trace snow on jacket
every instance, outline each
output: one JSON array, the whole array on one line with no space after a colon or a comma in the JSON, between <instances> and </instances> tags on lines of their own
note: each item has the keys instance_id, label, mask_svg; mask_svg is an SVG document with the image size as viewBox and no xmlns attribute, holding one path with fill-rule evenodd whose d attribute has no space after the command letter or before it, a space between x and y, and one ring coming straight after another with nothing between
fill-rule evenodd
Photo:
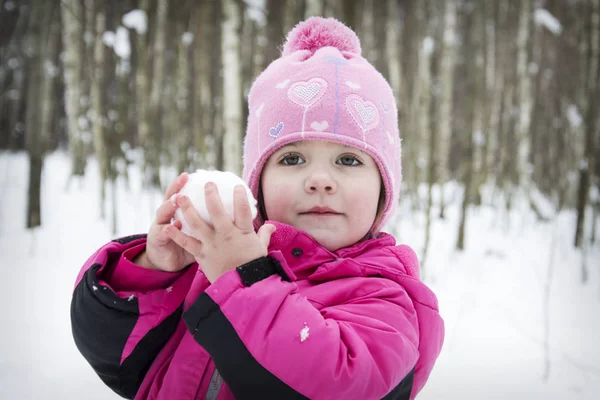
<instances>
[{"instance_id":1,"label":"snow on jacket","mask_svg":"<svg viewBox=\"0 0 600 400\"><path fill-rule=\"evenodd\" d=\"M409 247L395 244L394 238L387 234L332 252L319 245L311 236L290 226L272 222L278 228L272 237L268 255L226 273L211 285L196 263L177 273L150 270L137 266L130 261L145 248L145 234L118 239L100 248L84 265L76 281L71 308L72 331L77 347L103 381L122 397L140 399L357 399L412 399L423 387L441 350L445 330L435 295L420 281L416 256Z\"/></svg>"}]
</instances>

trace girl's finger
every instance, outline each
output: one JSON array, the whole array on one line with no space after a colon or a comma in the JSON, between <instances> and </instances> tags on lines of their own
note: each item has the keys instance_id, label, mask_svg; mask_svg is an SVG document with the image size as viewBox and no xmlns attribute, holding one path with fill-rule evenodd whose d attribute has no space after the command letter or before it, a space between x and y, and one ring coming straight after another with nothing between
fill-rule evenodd
<instances>
[{"instance_id":1,"label":"girl's finger","mask_svg":"<svg viewBox=\"0 0 600 400\"><path fill-rule=\"evenodd\" d=\"M187 196L177 196L177 204L181 209L185 220L188 226L191 230L200 240L205 241L212 236L212 229L202 217L201 217L191 201Z\"/></svg>"},{"instance_id":2,"label":"girl's finger","mask_svg":"<svg viewBox=\"0 0 600 400\"><path fill-rule=\"evenodd\" d=\"M170 184L165 193L165 200L166 200L170 199L173 195L179 192L187 182L188 178L188 173L184 172L181 174Z\"/></svg>"},{"instance_id":3,"label":"girl's finger","mask_svg":"<svg viewBox=\"0 0 600 400\"><path fill-rule=\"evenodd\" d=\"M172 199L167 199L157 210L155 219L157 224L164 224L169 223L174 216L176 211L178 207L175 199L171 200Z\"/></svg>"},{"instance_id":4,"label":"girl's finger","mask_svg":"<svg viewBox=\"0 0 600 400\"><path fill-rule=\"evenodd\" d=\"M205 185L205 197L207 210L211 218L215 230L220 230L222 231L230 229L232 225L231 217L227 213L220 198L217 186L214 183L210 182Z\"/></svg>"},{"instance_id":5,"label":"girl's finger","mask_svg":"<svg viewBox=\"0 0 600 400\"><path fill-rule=\"evenodd\" d=\"M254 231L253 226L252 218L252 214L246 191L243 185L236 185L234 189L234 224L245 233L249 233Z\"/></svg>"},{"instance_id":6,"label":"girl's finger","mask_svg":"<svg viewBox=\"0 0 600 400\"><path fill-rule=\"evenodd\" d=\"M171 225L167 225L162 229L170 239L197 259L201 257L202 251L202 243L198 240L194 238L183 233L182 231Z\"/></svg>"}]
</instances>

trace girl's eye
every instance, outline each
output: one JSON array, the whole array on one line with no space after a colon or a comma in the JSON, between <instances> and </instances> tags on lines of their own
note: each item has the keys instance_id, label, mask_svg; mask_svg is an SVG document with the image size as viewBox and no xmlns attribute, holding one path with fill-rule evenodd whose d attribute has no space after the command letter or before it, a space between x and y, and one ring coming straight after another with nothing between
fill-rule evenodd
<instances>
[{"instance_id":1,"label":"girl's eye","mask_svg":"<svg viewBox=\"0 0 600 400\"><path fill-rule=\"evenodd\" d=\"M347 155L343 156L338 159L337 163L346 166L357 166L362 164L355 156Z\"/></svg>"},{"instance_id":2,"label":"girl's eye","mask_svg":"<svg viewBox=\"0 0 600 400\"><path fill-rule=\"evenodd\" d=\"M305 162L299 155L293 154L289 154L285 156L284 157L280 162L281 163L285 165L290 165L290 166L302 164Z\"/></svg>"}]
</instances>

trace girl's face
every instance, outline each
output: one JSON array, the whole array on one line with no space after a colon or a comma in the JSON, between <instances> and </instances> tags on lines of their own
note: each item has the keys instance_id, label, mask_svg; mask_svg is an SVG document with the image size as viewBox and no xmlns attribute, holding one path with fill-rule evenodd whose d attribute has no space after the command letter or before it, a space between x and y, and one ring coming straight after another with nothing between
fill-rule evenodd
<instances>
[{"instance_id":1,"label":"girl's face","mask_svg":"<svg viewBox=\"0 0 600 400\"><path fill-rule=\"evenodd\" d=\"M261 179L262 193L266 215L269 219L291 225L310 234L314 239L330 251L349 246L359 241L369 232L377 215L381 186L379 170L374 160L367 154L355 148L327 141L300 141L285 146L270 156L263 170Z\"/></svg>"}]
</instances>

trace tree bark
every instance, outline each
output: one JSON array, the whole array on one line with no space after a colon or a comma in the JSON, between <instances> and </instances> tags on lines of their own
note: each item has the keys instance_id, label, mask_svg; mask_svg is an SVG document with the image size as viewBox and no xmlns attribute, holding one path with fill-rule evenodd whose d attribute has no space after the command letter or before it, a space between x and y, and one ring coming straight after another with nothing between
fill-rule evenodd
<instances>
[{"instance_id":1,"label":"tree bark","mask_svg":"<svg viewBox=\"0 0 600 400\"><path fill-rule=\"evenodd\" d=\"M529 131L530 127L532 102L531 95L531 80L529 70L529 58L530 24L532 12L532 5L531 0L522 0L517 41L518 55L517 71L519 86L519 116L517 126L517 166L519 186L528 193L530 189L532 168L529 161L530 153L530 135Z\"/></svg>"},{"instance_id":2,"label":"tree bark","mask_svg":"<svg viewBox=\"0 0 600 400\"><path fill-rule=\"evenodd\" d=\"M266 0L266 35L267 43L264 50L263 69L267 67L271 62L279 57L280 53L279 49L285 38L284 26L286 3L287 0ZM225 11L225 15L228 15L228 11ZM241 24L241 20L240 22L236 22L236 24ZM228 1L223 4L230 3ZM227 26L225 23L223 27Z\"/></svg>"},{"instance_id":3,"label":"tree bark","mask_svg":"<svg viewBox=\"0 0 600 400\"><path fill-rule=\"evenodd\" d=\"M42 124L44 116L45 101L50 101L50 78L46 76L44 64L51 47L48 42L48 37L52 23L53 4L49 2L42 4L38 4L31 7L29 24L26 44L26 52L28 56L28 76L26 126L26 148L29 159L29 179L26 225L29 229L41 226L41 179L45 149L45 128Z\"/></svg>"},{"instance_id":4,"label":"tree bark","mask_svg":"<svg viewBox=\"0 0 600 400\"><path fill-rule=\"evenodd\" d=\"M589 58L590 62L587 85L588 101L584 123L585 129L585 141L584 154L579 164L579 185L577 195L577 216L574 243L575 247L582 248L585 237L584 231L586 210L589 200L589 193L591 185L592 173L594 162L595 135L597 127L598 111L598 97L600 93L598 82L598 64L597 60L600 55L600 0L590 0L591 10L591 19L590 30L588 38L589 44Z\"/></svg>"},{"instance_id":5,"label":"tree bark","mask_svg":"<svg viewBox=\"0 0 600 400\"><path fill-rule=\"evenodd\" d=\"M476 107L479 100L476 97L477 78L476 73L477 67L474 62L469 62L467 70L467 75L466 92L470 94L465 105L465 134L463 137L464 159L460 166L464 190L461 206L461 213L456 246L457 250L464 250L465 246L466 227L467 223L468 208L471 203L474 174L474 131L477 115ZM475 56L477 43L480 32L475 29L476 25L474 20L476 17L476 11L471 11L465 18L465 41L466 45L465 54L466 58L472 60Z\"/></svg>"},{"instance_id":6,"label":"tree bark","mask_svg":"<svg viewBox=\"0 0 600 400\"><path fill-rule=\"evenodd\" d=\"M69 151L72 161L72 168L71 175L76 176L83 176L85 171L86 159L83 139L89 128L85 114L85 110L81 103L85 78L82 56L84 50L82 22L84 18L83 8L79 0L66 0L61 3L61 13L63 29L63 41L65 52L63 67L65 86L65 104L67 120L67 128L69 140Z\"/></svg>"},{"instance_id":7,"label":"tree bark","mask_svg":"<svg viewBox=\"0 0 600 400\"><path fill-rule=\"evenodd\" d=\"M242 142L242 96L241 73L240 44L241 13L240 6L236 0L225 0L223 4L224 17L223 22L222 53L223 59L223 122L224 126L223 151L224 169L237 174L241 174Z\"/></svg>"},{"instance_id":8,"label":"tree bark","mask_svg":"<svg viewBox=\"0 0 600 400\"><path fill-rule=\"evenodd\" d=\"M178 32L177 40L178 45L177 54L176 85L175 97L174 101L175 109L174 117L178 119L179 128L177 132L176 139L178 143L177 160L177 168L179 172L184 171L190 166L190 148L192 145L192 139L190 129L191 119L189 111L190 97L189 89L191 80L190 74L189 55L189 43L184 40L184 36L187 30L187 20L177 22Z\"/></svg>"},{"instance_id":9,"label":"tree bark","mask_svg":"<svg viewBox=\"0 0 600 400\"><path fill-rule=\"evenodd\" d=\"M446 198L445 195L445 185L448 179L449 173L449 148L452 132L453 99L454 83L454 70L456 42L456 0L445 0L444 23L444 29L442 45L441 62L441 90L440 115L438 119L439 145L437 165L437 171L438 181L440 185L440 212L439 217L445 219Z\"/></svg>"},{"instance_id":10,"label":"tree bark","mask_svg":"<svg viewBox=\"0 0 600 400\"><path fill-rule=\"evenodd\" d=\"M92 101L92 120L94 147L96 157L98 164L100 176L100 218L106 219L106 184L108 179L109 165L109 157L106 143L104 127L105 108L103 94L104 88L105 46L101 37L106 29L106 20L104 4L93 1L91 5L95 11L95 22L93 54L92 81L90 93Z\"/></svg>"},{"instance_id":11,"label":"tree bark","mask_svg":"<svg viewBox=\"0 0 600 400\"><path fill-rule=\"evenodd\" d=\"M167 0L158 0L158 4L156 14L156 26L153 47L153 53L152 58L153 64L151 85L149 107L149 121L151 121L152 132L149 135L149 145L146 156L148 161L146 173L151 185L157 188L161 188L160 168L161 166L160 156L161 152L163 128L162 109L162 103L161 99L165 78L165 64L166 58L165 53L167 29L167 24L168 4Z\"/></svg>"}]
</instances>

